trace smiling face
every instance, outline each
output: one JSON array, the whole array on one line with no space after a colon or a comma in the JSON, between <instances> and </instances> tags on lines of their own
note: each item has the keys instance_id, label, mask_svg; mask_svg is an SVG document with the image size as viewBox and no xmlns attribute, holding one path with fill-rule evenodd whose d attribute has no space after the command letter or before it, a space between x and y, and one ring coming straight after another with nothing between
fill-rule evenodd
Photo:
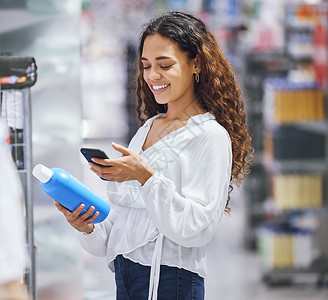
<instances>
[{"instance_id":1,"label":"smiling face","mask_svg":"<svg viewBox=\"0 0 328 300\"><path fill-rule=\"evenodd\" d=\"M174 103L178 101L180 103L186 102L186 104L195 99L194 86L194 73L199 73L200 71L195 59L190 60L188 57L186 52L181 51L176 43L158 34L154 34L146 37L143 47L141 61L143 65L143 77L154 95L156 101L160 104Z\"/></svg>"}]
</instances>

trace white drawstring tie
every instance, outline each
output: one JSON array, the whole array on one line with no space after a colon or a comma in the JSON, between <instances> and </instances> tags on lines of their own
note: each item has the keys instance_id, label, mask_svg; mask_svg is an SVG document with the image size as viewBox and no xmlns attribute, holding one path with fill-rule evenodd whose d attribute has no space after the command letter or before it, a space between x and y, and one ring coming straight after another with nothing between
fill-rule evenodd
<instances>
[{"instance_id":1,"label":"white drawstring tie","mask_svg":"<svg viewBox=\"0 0 328 300\"><path fill-rule=\"evenodd\" d=\"M153 254L152 258L150 275L149 292L148 300L157 300L158 289L160 273L160 266L162 251L163 238L163 234L161 233L160 232L156 240Z\"/></svg>"}]
</instances>

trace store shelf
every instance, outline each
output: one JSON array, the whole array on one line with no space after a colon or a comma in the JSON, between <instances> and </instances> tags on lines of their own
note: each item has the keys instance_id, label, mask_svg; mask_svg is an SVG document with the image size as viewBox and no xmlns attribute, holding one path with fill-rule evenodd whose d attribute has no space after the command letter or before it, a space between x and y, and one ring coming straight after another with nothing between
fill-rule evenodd
<instances>
[{"instance_id":1,"label":"store shelf","mask_svg":"<svg viewBox=\"0 0 328 300\"><path fill-rule=\"evenodd\" d=\"M326 121L324 122L316 122L300 123L296 124L296 126L304 130L316 133L327 134L328 134L328 122Z\"/></svg>"},{"instance_id":2,"label":"store shelf","mask_svg":"<svg viewBox=\"0 0 328 300\"><path fill-rule=\"evenodd\" d=\"M271 172L274 173L285 173L290 172L294 173L301 172L315 172L322 173L326 172L327 168L325 160L274 160L264 159L263 163L264 163L266 169Z\"/></svg>"},{"instance_id":3,"label":"store shelf","mask_svg":"<svg viewBox=\"0 0 328 300\"><path fill-rule=\"evenodd\" d=\"M262 281L269 286L281 286L285 285L290 286L294 286L297 284L301 284L308 283L306 284L316 285L320 287L324 286L325 280L325 273L328 266L328 262L326 260L322 260L317 268L317 266L305 269L291 269L293 268L285 269L277 269L265 272L262 277Z\"/></svg>"},{"instance_id":4,"label":"store shelf","mask_svg":"<svg viewBox=\"0 0 328 300\"><path fill-rule=\"evenodd\" d=\"M272 130L273 130L283 125L284 126L290 126L296 128L301 129L308 132L315 133L324 134L328 134L328 125L327 121L323 122L300 122L296 123L296 122L280 124L272 123L271 121L267 121L265 125L267 129Z\"/></svg>"}]
</instances>

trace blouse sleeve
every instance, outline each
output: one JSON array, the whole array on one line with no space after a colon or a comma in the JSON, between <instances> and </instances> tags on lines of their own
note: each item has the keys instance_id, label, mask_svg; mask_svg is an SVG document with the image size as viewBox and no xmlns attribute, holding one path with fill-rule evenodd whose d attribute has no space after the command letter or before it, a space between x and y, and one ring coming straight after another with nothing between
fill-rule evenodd
<instances>
[{"instance_id":1,"label":"blouse sleeve","mask_svg":"<svg viewBox=\"0 0 328 300\"><path fill-rule=\"evenodd\" d=\"M173 181L165 177L162 173L157 172L140 188L144 199L146 208L152 220L156 225L159 231L172 241L185 247L201 247L209 243L214 235L218 223L223 215L228 195L228 191L231 175L231 162L232 158L231 149L231 142L228 134L223 128L220 130L216 130L200 140L196 149L189 154L187 167L181 171L181 193L178 193L175 185Z\"/></svg>"},{"instance_id":2,"label":"blouse sleeve","mask_svg":"<svg viewBox=\"0 0 328 300\"><path fill-rule=\"evenodd\" d=\"M88 234L83 233L76 231L79 240L83 248L88 252L93 255L102 257L106 256L109 236L112 228L113 223L117 215L119 214L120 208L111 208L109 216L102 222L94 225L94 229L92 233Z\"/></svg>"}]
</instances>

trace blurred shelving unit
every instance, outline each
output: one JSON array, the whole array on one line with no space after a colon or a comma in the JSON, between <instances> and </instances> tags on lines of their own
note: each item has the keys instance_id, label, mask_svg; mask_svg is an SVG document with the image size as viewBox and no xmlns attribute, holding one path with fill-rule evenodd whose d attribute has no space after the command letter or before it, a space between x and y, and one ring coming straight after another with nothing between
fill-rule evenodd
<instances>
[{"instance_id":1,"label":"blurred shelving unit","mask_svg":"<svg viewBox=\"0 0 328 300\"><path fill-rule=\"evenodd\" d=\"M252 199L250 232L254 234L249 239L258 250L263 262L263 280L269 285L291 285L309 280L319 285L323 285L328 271L328 216L327 199L328 157L328 124L326 111L327 103L327 62L328 58L327 45L327 33L328 7L327 3L315 4L298 3L285 5L285 19L283 23L285 34L285 47L278 61L277 56L261 54L262 60L256 60L265 66L254 81L254 87L259 86L252 95L252 79L246 84L249 98L260 102L263 108L262 114L256 109L253 114L258 113L257 119L252 118L255 129L251 129L254 134L254 145L256 150L260 150L261 162L255 164L253 170L260 170L258 175L253 176L254 185L260 185L263 191L257 195L257 199ZM279 61L284 61L279 70L281 74L271 72L272 68ZM264 179L259 176L266 176L267 185L262 186ZM253 210L256 205L260 207Z\"/></svg>"},{"instance_id":2,"label":"blurred shelving unit","mask_svg":"<svg viewBox=\"0 0 328 300\"><path fill-rule=\"evenodd\" d=\"M245 73L248 74L247 79L244 84L244 88L248 99L250 99L246 106L248 119L248 127L252 135L252 141L255 152L255 160L250 174L246 179L246 183L244 187L249 199L246 212L248 221L245 239L245 247L251 250L256 250L257 246L257 228L264 222L263 199L267 199L270 188L268 180L267 172L263 165L264 150L263 147L264 134L263 129L264 126L263 109L264 82L266 77L277 77L286 76L289 70L292 66L290 60L280 51L266 51L264 52L256 51L254 52L248 52L245 56Z\"/></svg>"},{"instance_id":3,"label":"blurred shelving unit","mask_svg":"<svg viewBox=\"0 0 328 300\"><path fill-rule=\"evenodd\" d=\"M327 179L327 132L313 130L316 128L324 128L326 124L324 113L324 98L323 92L319 87L290 84L286 88L279 78L279 83L275 80L265 84L264 106L265 110L263 114L265 121L264 156L263 163L271 183L271 192L268 198L274 208L275 217L266 221L259 232L260 252L267 268L263 279L269 284L274 284L287 276L291 283L295 276L301 274L317 274L317 282L321 283L328 270L327 247L327 230L324 223L328 213L325 201L327 192L324 183ZM318 235L320 231L326 232L325 234ZM317 120L317 126L313 126L315 120ZM310 130L306 130L308 123Z\"/></svg>"}]
</instances>

